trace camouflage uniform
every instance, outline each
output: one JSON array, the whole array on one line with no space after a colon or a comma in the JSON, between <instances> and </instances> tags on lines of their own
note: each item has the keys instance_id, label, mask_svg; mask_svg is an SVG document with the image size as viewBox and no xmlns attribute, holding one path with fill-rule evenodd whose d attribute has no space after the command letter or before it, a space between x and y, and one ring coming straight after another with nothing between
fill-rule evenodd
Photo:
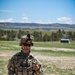
<instances>
[{"instance_id":1,"label":"camouflage uniform","mask_svg":"<svg viewBox=\"0 0 75 75\"><path fill-rule=\"evenodd\" d=\"M22 51L16 54L9 60L8 67L8 75L43 75L43 72L42 71L40 62L35 58L33 58L35 57L30 54L30 49L27 53L23 52L23 48ZM20 45L22 48L22 45L27 46L27 45L31 47L32 45L33 47L32 39L34 38L29 34L25 35L27 36L22 36L20 41ZM33 69L35 65L38 65L40 67L36 70Z\"/></svg>"},{"instance_id":2,"label":"camouflage uniform","mask_svg":"<svg viewBox=\"0 0 75 75\"><path fill-rule=\"evenodd\" d=\"M8 67L8 75L43 75L43 72L42 71L40 62L35 58L33 57L35 56L30 55L30 52L26 54L25 55L22 51L16 54L9 60ZM40 68L36 71L34 69L33 71L33 66L34 64L38 64Z\"/></svg>"}]
</instances>

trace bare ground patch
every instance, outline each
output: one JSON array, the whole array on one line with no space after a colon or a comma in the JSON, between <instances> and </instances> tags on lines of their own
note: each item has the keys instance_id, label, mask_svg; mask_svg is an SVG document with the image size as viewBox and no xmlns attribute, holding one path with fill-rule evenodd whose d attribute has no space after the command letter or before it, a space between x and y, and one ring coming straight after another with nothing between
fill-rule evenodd
<instances>
[{"instance_id":1,"label":"bare ground patch","mask_svg":"<svg viewBox=\"0 0 75 75\"><path fill-rule=\"evenodd\" d=\"M54 64L55 64L55 66L63 68L75 68L75 57L71 56L73 57L63 56L49 56L45 55L45 56L39 53L40 54L37 53L32 54L39 60L41 60L43 62L48 62L45 64L51 64L49 65ZM8 57L8 59L14 55L16 53L18 52L13 51L9 51L3 52L5 51L0 51L0 56Z\"/></svg>"},{"instance_id":2,"label":"bare ground patch","mask_svg":"<svg viewBox=\"0 0 75 75\"><path fill-rule=\"evenodd\" d=\"M68 68L73 69L71 68L75 68L75 57L71 57L65 56L67 57L63 56L58 57L60 56L46 56L42 55L44 56L40 55L36 55L36 56L39 60L47 62L45 63L47 64L51 64L49 65L53 64L57 67L64 68L64 69Z\"/></svg>"}]
</instances>

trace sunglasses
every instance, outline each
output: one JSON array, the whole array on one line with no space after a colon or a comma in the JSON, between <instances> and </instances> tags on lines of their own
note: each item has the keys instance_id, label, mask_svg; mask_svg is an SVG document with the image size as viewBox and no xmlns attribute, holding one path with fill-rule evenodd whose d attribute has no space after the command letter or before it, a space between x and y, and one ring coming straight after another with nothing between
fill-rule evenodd
<instances>
[{"instance_id":1,"label":"sunglasses","mask_svg":"<svg viewBox=\"0 0 75 75\"><path fill-rule=\"evenodd\" d=\"M24 46L29 46L30 48L31 44L29 44L23 43Z\"/></svg>"}]
</instances>

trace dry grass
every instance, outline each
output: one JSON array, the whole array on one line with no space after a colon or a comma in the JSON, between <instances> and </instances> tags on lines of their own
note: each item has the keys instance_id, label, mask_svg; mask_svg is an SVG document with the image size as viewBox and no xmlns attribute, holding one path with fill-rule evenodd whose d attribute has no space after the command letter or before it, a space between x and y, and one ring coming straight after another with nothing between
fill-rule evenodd
<instances>
[{"instance_id":1,"label":"dry grass","mask_svg":"<svg viewBox=\"0 0 75 75\"><path fill-rule=\"evenodd\" d=\"M37 57L36 58L40 60L42 63L42 64L44 75L75 75L75 57L71 56L73 57L63 56L52 56L44 55L40 53L35 53L34 51L33 55ZM13 57L11 56L13 55L17 52L13 51L9 51L3 52L5 51L0 51L0 75L6 75L7 73L7 65L9 58Z\"/></svg>"}]
</instances>

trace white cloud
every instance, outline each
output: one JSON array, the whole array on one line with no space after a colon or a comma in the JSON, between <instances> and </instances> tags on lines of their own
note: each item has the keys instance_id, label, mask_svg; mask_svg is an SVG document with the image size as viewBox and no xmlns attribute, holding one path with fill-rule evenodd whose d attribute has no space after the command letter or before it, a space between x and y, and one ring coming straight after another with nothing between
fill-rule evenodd
<instances>
[{"instance_id":1,"label":"white cloud","mask_svg":"<svg viewBox=\"0 0 75 75\"><path fill-rule=\"evenodd\" d=\"M29 21L21 21L21 23L29 23Z\"/></svg>"},{"instance_id":2,"label":"white cloud","mask_svg":"<svg viewBox=\"0 0 75 75\"><path fill-rule=\"evenodd\" d=\"M44 22L41 20L35 23L45 24L49 24L52 23L51 20L46 21L48 22Z\"/></svg>"},{"instance_id":3,"label":"white cloud","mask_svg":"<svg viewBox=\"0 0 75 75\"><path fill-rule=\"evenodd\" d=\"M28 20L28 17L23 17L22 20Z\"/></svg>"},{"instance_id":4,"label":"white cloud","mask_svg":"<svg viewBox=\"0 0 75 75\"><path fill-rule=\"evenodd\" d=\"M23 14L23 16L21 22L24 23L29 23L28 18L27 16L26 18L26 14Z\"/></svg>"},{"instance_id":5,"label":"white cloud","mask_svg":"<svg viewBox=\"0 0 75 75\"><path fill-rule=\"evenodd\" d=\"M57 19L59 21L67 21L72 19L67 17L66 17L62 17Z\"/></svg>"},{"instance_id":6,"label":"white cloud","mask_svg":"<svg viewBox=\"0 0 75 75\"><path fill-rule=\"evenodd\" d=\"M65 23L69 24L73 24L73 22L72 21L68 21Z\"/></svg>"},{"instance_id":7,"label":"white cloud","mask_svg":"<svg viewBox=\"0 0 75 75\"><path fill-rule=\"evenodd\" d=\"M0 10L0 12L16 12L13 10Z\"/></svg>"},{"instance_id":8,"label":"white cloud","mask_svg":"<svg viewBox=\"0 0 75 75\"><path fill-rule=\"evenodd\" d=\"M62 18L58 18L57 21L60 23L64 23L71 24L72 23L72 19L69 17L60 17Z\"/></svg>"},{"instance_id":9,"label":"white cloud","mask_svg":"<svg viewBox=\"0 0 75 75\"><path fill-rule=\"evenodd\" d=\"M41 20L36 23L44 24L45 23Z\"/></svg>"},{"instance_id":10,"label":"white cloud","mask_svg":"<svg viewBox=\"0 0 75 75\"><path fill-rule=\"evenodd\" d=\"M11 16L11 18L3 20L0 20L0 22L12 22L14 20Z\"/></svg>"},{"instance_id":11,"label":"white cloud","mask_svg":"<svg viewBox=\"0 0 75 75\"><path fill-rule=\"evenodd\" d=\"M5 21L7 22L12 22L13 20L13 18L10 18Z\"/></svg>"},{"instance_id":12,"label":"white cloud","mask_svg":"<svg viewBox=\"0 0 75 75\"><path fill-rule=\"evenodd\" d=\"M48 20L48 24L51 24L52 23L51 20Z\"/></svg>"},{"instance_id":13,"label":"white cloud","mask_svg":"<svg viewBox=\"0 0 75 75\"><path fill-rule=\"evenodd\" d=\"M0 20L0 22L5 22L5 20Z\"/></svg>"}]
</instances>

